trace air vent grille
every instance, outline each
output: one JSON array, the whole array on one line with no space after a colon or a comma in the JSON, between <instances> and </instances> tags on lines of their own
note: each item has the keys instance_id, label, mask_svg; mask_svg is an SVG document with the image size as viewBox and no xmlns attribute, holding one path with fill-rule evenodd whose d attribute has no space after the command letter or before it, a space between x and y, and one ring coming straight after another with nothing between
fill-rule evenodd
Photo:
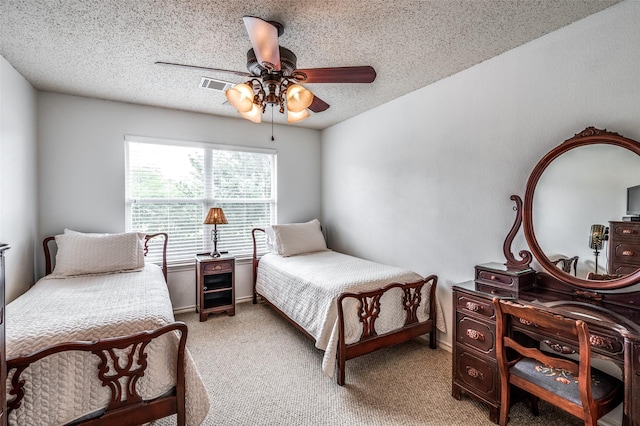
<instances>
[{"instance_id":1,"label":"air vent grille","mask_svg":"<svg viewBox=\"0 0 640 426\"><path fill-rule=\"evenodd\" d=\"M199 87L203 89L213 90L223 92L225 91L234 85L234 83L205 77L202 77Z\"/></svg>"}]
</instances>

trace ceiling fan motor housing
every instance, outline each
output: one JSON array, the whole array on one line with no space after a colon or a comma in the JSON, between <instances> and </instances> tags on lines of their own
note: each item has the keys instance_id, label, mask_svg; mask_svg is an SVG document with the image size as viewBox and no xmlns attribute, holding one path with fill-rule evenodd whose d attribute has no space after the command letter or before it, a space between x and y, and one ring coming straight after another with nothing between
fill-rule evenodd
<instances>
[{"instance_id":1,"label":"ceiling fan motor housing","mask_svg":"<svg viewBox=\"0 0 640 426\"><path fill-rule=\"evenodd\" d=\"M297 57L293 52L286 48L279 46L281 69L283 75L291 75L297 66ZM247 68L250 73L259 77L266 68L259 64L255 52L253 48L248 50L247 55Z\"/></svg>"}]
</instances>

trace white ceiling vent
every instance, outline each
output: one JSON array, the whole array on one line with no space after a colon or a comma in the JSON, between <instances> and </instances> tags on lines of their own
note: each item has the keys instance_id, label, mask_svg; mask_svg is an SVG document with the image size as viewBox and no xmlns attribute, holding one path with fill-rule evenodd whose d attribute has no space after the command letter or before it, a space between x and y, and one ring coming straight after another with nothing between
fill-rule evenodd
<instances>
[{"instance_id":1,"label":"white ceiling vent","mask_svg":"<svg viewBox=\"0 0 640 426\"><path fill-rule=\"evenodd\" d=\"M219 91L223 92L232 87L235 83L204 77L202 77L199 87L203 89L207 89Z\"/></svg>"}]
</instances>

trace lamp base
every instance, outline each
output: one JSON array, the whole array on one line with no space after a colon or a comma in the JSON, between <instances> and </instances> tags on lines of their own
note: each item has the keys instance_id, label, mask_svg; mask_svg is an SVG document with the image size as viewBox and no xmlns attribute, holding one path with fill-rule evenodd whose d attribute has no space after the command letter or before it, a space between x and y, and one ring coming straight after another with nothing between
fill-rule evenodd
<instances>
[{"instance_id":1,"label":"lamp base","mask_svg":"<svg viewBox=\"0 0 640 426\"><path fill-rule=\"evenodd\" d=\"M214 228L212 231L212 239L214 246L214 248L210 255L214 258L218 258L222 256L221 255L217 249L218 237L217 225L214 224Z\"/></svg>"}]
</instances>

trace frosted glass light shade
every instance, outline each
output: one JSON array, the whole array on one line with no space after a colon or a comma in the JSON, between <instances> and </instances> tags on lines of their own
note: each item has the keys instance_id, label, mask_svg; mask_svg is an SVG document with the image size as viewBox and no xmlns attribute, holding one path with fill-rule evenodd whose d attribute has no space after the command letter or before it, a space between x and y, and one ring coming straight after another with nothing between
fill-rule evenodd
<instances>
[{"instance_id":1,"label":"frosted glass light shade","mask_svg":"<svg viewBox=\"0 0 640 426\"><path fill-rule=\"evenodd\" d=\"M302 86L298 84L291 84L287 89L286 95L287 103L287 109L295 113L301 112L310 106L312 102L314 97L313 93Z\"/></svg>"},{"instance_id":2,"label":"frosted glass light shade","mask_svg":"<svg viewBox=\"0 0 640 426\"><path fill-rule=\"evenodd\" d=\"M241 112L239 111L240 116L251 121L255 123L261 123L262 112L260 107L257 105L252 103L252 107L249 111L245 112Z\"/></svg>"},{"instance_id":3,"label":"frosted glass light shade","mask_svg":"<svg viewBox=\"0 0 640 426\"><path fill-rule=\"evenodd\" d=\"M295 123L301 121L305 119L310 115L308 111L305 109L301 110L303 111L298 112L294 112L290 110L287 111L287 122L290 123Z\"/></svg>"},{"instance_id":4,"label":"frosted glass light shade","mask_svg":"<svg viewBox=\"0 0 640 426\"><path fill-rule=\"evenodd\" d=\"M254 95L252 87L245 83L241 83L229 89L225 93L226 97L229 103L237 109L239 113L247 112L251 111L253 103L253 99Z\"/></svg>"}]
</instances>

